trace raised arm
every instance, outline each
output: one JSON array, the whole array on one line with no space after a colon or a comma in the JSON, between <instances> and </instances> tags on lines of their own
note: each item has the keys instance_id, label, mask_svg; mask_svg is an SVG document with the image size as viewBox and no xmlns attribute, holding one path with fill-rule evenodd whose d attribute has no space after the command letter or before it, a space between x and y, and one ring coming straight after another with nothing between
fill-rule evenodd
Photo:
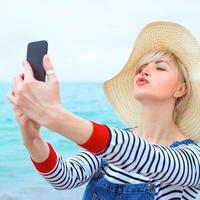
<instances>
[{"instance_id":1,"label":"raised arm","mask_svg":"<svg viewBox=\"0 0 200 200\"><path fill-rule=\"evenodd\" d=\"M91 137L86 143L81 146L89 150L99 156L100 158L105 159L109 162L122 169L127 171L136 173L141 174L150 178L153 180L158 180L166 183L179 185L186 186L200 186L200 147L194 144L190 145L185 145L174 148L159 146L161 145L152 145L143 140L142 138L134 134L129 130L118 129L103 125L95 123L93 123L93 132ZM95 145L92 145L94 140L99 141L102 145L103 149L96 149ZM105 135L107 139L102 139Z\"/></svg>"}]
</instances>

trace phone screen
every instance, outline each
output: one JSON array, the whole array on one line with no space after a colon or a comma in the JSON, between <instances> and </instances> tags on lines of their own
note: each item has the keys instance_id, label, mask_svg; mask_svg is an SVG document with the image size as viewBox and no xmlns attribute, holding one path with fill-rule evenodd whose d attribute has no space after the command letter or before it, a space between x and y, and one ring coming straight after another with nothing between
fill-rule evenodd
<instances>
[{"instance_id":1,"label":"phone screen","mask_svg":"<svg viewBox=\"0 0 200 200\"><path fill-rule=\"evenodd\" d=\"M48 45L47 41L43 40L44 41L38 41L29 43L27 47L27 60L30 64L33 70L34 76L37 80L41 81L45 81L46 74L44 69L43 66L43 58L46 53L47 55Z\"/></svg>"}]
</instances>

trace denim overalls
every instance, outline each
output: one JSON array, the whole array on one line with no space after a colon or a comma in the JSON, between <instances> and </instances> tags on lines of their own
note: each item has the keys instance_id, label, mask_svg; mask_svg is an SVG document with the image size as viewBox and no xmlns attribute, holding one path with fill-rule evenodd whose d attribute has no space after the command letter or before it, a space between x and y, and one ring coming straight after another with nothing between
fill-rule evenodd
<instances>
[{"instance_id":1,"label":"denim overalls","mask_svg":"<svg viewBox=\"0 0 200 200\"><path fill-rule=\"evenodd\" d=\"M104 172L100 170L96 173L88 184L84 193L83 199L81 200L152 200L154 199L155 191L155 187L151 182L138 184L120 184L112 183L103 177L104 173ZM103 161L103 166L104 166L108 165L106 161Z\"/></svg>"},{"instance_id":2,"label":"denim overalls","mask_svg":"<svg viewBox=\"0 0 200 200\"><path fill-rule=\"evenodd\" d=\"M118 184L112 183L103 177L104 173L102 170L99 170L93 177L87 186L82 200L153 200L155 195L155 186L152 182L137 184ZM193 140L187 139L186 140L175 142L171 145L170 146L170 147L174 147L178 146L182 144L190 144L195 142L191 141ZM105 161L103 161L102 166L106 167L109 164Z\"/></svg>"}]
</instances>

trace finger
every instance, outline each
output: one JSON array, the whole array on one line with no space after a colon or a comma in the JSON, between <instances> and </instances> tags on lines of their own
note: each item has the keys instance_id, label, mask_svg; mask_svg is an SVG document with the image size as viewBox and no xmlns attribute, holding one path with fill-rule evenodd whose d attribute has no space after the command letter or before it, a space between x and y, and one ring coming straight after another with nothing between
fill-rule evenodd
<instances>
[{"instance_id":1,"label":"finger","mask_svg":"<svg viewBox=\"0 0 200 200\"><path fill-rule=\"evenodd\" d=\"M16 91L17 91L15 78L17 77L14 77L13 80L12 88L11 88L10 92L15 96Z\"/></svg>"},{"instance_id":2,"label":"finger","mask_svg":"<svg viewBox=\"0 0 200 200\"><path fill-rule=\"evenodd\" d=\"M14 79L13 84L13 93L16 94L17 90L17 75Z\"/></svg>"},{"instance_id":3,"label":"finger","mask_svg":"<svg viewBox=\"0 0 200 200\"><path fill-rule=\"evenodd\" d=\"M22 78L20 75L16 77L15 76L13 90L14 90L14 94L17 94L17 90L18 92L22 86L23 82Z\"/></svg>"},{"instance_id":4,"label":"finger","mask_svg":"<svg viewBox=\"0 0 200 200\"><path fill-rule=\"evenodd\" d=\"M7 99L8 99L10 103L14 105L15 103L15 97L13 93L13 90L10 90L7 95Z\"/></svg>"},{"instance_id":5,"label":"finger","mask_svg":"<svg viewBox=\"0 0 200 200\"><path fill-rule=\"evenodd\" d=\"M21 87L23 80L21 73L18 78L17 75L15 78L14 76L12 88L11 91L11 93L15 96L16 95L19 88L20 87Z\"/></svg>"},{"instance_id":6,"label":"finger","mask_svg":"<svg viewBox=\"0 0 200 200\"><path fill-rule=\"evenodd\" d=\"M34 80L34 76L32 68L29 63L28 61L23 61L24 71L24 79L25 81L30 80Z\"/></svg>"},{"instance_id":7,"label":"finger","mask_svg":"<svg viewBox=\"0 0 200 200\"><path fill-rule=\"evenodd\" d=\"M24 73L23 73L19 75L23 81L24 79Z\"/></svg>"},{"instance_id":8,"label":"finger","mask_svg":"<svg viewBox=\"0 0 200 200\"><path fill-rule=\"evenodd\" d=\"M47 81L57 80L56 76L54 72L53 66L48 55L45 55L43 59L43 63L44 69L46 73L47 77Z\"/></svg>"},{"instance_id":9,"label":"finger","mask_svg":"<svg viewBox=\"0 0 200 200\"><path fill-rule=\"evenodd\" d=\"M17 118L19 118L24 115L22 111L14 106L13 107L13 111L14 111Z\"/></svg>"}]
</instances>

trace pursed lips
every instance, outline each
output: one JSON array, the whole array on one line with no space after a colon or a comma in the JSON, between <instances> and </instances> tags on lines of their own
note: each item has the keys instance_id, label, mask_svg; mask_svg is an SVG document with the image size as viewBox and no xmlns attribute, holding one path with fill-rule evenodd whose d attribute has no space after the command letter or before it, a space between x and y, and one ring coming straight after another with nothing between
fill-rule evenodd
<instances>
[{"instance_id":1,"label":"pursed lips","mask_svg":"<svg viewBox=\"0 0 200 200\"><path fill-rule=\"evenodd\" d=\"M141 85L149 83L149 81L143 77L141 77L137 79L136 83L139 85Z\"/></svg>"}]
</instances>

